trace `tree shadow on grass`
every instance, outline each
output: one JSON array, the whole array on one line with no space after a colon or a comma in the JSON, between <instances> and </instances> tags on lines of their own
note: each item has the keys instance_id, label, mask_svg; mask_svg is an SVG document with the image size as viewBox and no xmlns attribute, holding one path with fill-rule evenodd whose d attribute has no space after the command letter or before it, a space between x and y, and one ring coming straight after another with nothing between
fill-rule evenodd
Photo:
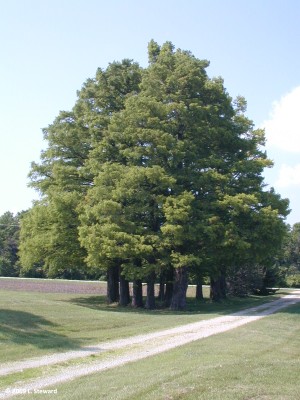
<instances>
[{"instance_id":1,"label":"tree shadow on grass","mask_svg":"<svg viewBox=\"0 0 300 400\"><path fill-rule=\"evenodd\" d=\"M106 300L106 296L90 296L88 297L79 297L73 298L66 301L79 306L89 308L94 310L110 312L124 313L147 314L152 315L157 314L162 314L166 313L168 314L173 313L166 308L161 307L160 304L157 304L157 308L154 310L150 310L143 308L135 308L130 305L126 306L120 306L118 303L108 304Z\"/></svg>"},{"instance_id":2,"label":"tree shadow on grass","mask_svg":"<svg viewBox=\"0 0 300 400\"><path fill-rule=\"evenodd\" d=\"M129 304L128 306L120 306L118 303L108 304L106 300L106 296L90 296L88 297L79 297L73 298L67 301L78 306L89 308L95 310L107 312L128 313L140 314L155 315L173 315L186 314L188 313L193 314L197 314L201 312L199 307L194 309L189 306L189 300L186 302L188 303L186 311L172 311L167 307L164 306L162 302L156 300L156 307L153 311L145 308L137 308L133 307ZM200 301L194 300L193 299L192 303L198 302L200 305ZM144 297L144 304L146 303L146 299Z\"/></svg>"},{"instance_id":3,"label":"tree shadow on grass","mask_svg":"<svg viewBox=\"0 0 300 400\"><path fill-rule=\"evenodd\" d=\"M1 309L0 312L0 336L1 340L11 342L20 345L30 345L42 349L71 349L79 347L80 343L76 340L71 339L54 331L60 326L53 323L38 315L26 312L20 311Z\"/></svg>"},{"instance_id":4,"label":"tree shadow on grass","mask_svg":"<svg viewBox=\"0 0 300 400\"><path fill-rule=\"evenodd\" d=\"M237 298L229 297L225 300L220 302L213 302L208 299L200 300L193 298L187 298L187 303L186 310L182 311L172 311L168 308L164 307L163 304L157 301L157 308L154 310L149 310L142 308L134 308L129 305L125 307L120 306L116 303L108 305L106 301L106 296L99 296L77 297L67 301L75 305L101 311L108 312L129 313L155 315L161 315L200 314L214 314L222 316L237 312L244 309L258 306L263 303L267 303L274 300L276 300L280 297L275 295L271 296L251 296L247 298Z\"/></svg>"},{"instance_id":5,"label":"tree shadow on grass","mask_svg":"<svg viewBox=\"0 0 300 400\"><path fill-rule=\"evenodd\" d=\"M289 305L287 307L280 310L279 312L281 313L296 314L300 314L300 303L299 301Z\"/></svg>"}]
</instances>

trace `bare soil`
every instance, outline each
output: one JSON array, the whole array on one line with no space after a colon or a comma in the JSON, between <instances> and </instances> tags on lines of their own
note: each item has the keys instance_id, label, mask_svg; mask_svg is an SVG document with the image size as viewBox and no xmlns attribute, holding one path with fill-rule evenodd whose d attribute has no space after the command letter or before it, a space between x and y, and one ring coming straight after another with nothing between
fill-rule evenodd
<instances>
[{"instance_id":1,"label":"bare soil","mask_svg":"<svg viewBox=\"0 0 300 400\"><path fill-rule=\"evenodd\" d=\"M6 278L0 277L0 290L26 291L48 293L76 293L81 294L102 295L106 295L106 285L104 282L96 281L70 281L54 279L42 279L20 278Z\"/></svg>"}]
</instances>

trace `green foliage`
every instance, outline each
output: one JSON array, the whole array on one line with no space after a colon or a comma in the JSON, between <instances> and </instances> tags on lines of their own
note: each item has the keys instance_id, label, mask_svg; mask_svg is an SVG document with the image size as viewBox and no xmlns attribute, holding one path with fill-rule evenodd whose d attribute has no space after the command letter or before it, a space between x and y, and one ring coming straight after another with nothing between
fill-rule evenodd
<instances>
[{"instance_id":1,"label":"green foliage","mask_svg":"<svg viewBox=\"0 0 300 400\"><path fill-rule=\"evenodd\" d=\"M122 109L126 96L138 90L141 70L137 64L125 59L120 63L116 62L109 65L106 71L98 69L95 79L89 79L78 94L78 100L71 112L61 112L52 125L44 130L44 137L48 144L48 148L41 153L41 164L32 163L30 175L31 185L39 191L43 197L42 202L37 202L22 223L20 254L23 274L35 274L36 269L42 269L48 277L60 277L81 278L89 276L97 277L100 273L99 269L86 271L86 251L80 245L78 238L79 218L77 208L87 190L93 183L93 166L89 164L89 156L95 145L101 138L110 121L112 114Z\"/></svg>"},{"instance_id":2,"label":"green foliage","mask_svg":"<svg viewBox=\"0 0 300 400\"><path fill-rule=\"evenodd\" d=\"M255 292L263 287L264 275L264 268L259 265L250 265L244 264L241 266L233 266L229 267L227 273L227 277L228 293L232 296L244 297L249 295Z\"/></svg>"},{"instance_id":3,"label":"green foliage","mask_svg":"<svg viewBox=\"0 0 300 400\"><path fill-rule=\"evenodd\" d=\"M36 203L33 208L26 213L21 222L20 249L19 248L20 261L22 268L22 275L27 276L39 276L73 278L81 278L85 277L85 262L84 264L85 251L79 246L77 231L77 217L74 211L74 204L77 205L77 195L74 193L59 193L57 197L52 197L52 202L48 204L44 201Z\"/></svg>"},{"instance_id":4,"label":"green foliage","mask_svg":"<svg viewBox=\"0 0 300 400\"><path fill-rule=\"evenodd\" d=\"M19 272L18 259L19 232L19 224L22 213L20 213L14 216L11 212L5 212L0 218L0 276L17 276Z\"/></svg>"},{"instance_id":5,"label":"green foliage","mask_svg":"<svg viewBox=\"0 0 300 400\"><path fill-rule=\"evenodd\" d=\"M277 262L282 278L285 282L285 285L291 287L300 287L300 278L299 280L300 272L300 223L297 223L292 226L287 226L286 234L284 238L283 244L280 252L277 258Z\"/></svg>"},{"instance_id":6,"label":"green foliage","mask_svg":"<svg viewBox=\"0 0 300 400\"><path fill-rule=\"evenodd\" d=\"M289 271L286 277L286 282L288 287L291 287L300 288L300 273L297 272Z\"/></svg>"},{"instance_id":7,"label":"green foliage","mask_svg":"<svg viewBox=\"0 0 300 400\"><path fill-rule=\"evenodd\" d=\"M288 203L272 190L266 191L262 175L263 169L273 164L262 149L265 140L264 131L254 129L253 122L246 117L246 100L240 96L234 101L226 91L222 78L209 78L206 71L209 61L197 59L190 52L176 49L170 41L160 46L152 40L148 45L149 66L143 70L130 60L110 64L105 71L98 69L95 79L89 79L78 93L78 100L71 112L61 112L54 122L43 132L49 147L41 154L41 163L32 165L31 173L32 185L42 193L44 199L35 205L22 224L20 255L23 268L29 270L35 265L42 266L48 276L65 276L66 271L85 273L106 270L114 266L121 266L121 273L128 279L147 279L152 274L158 274L182 268L191 270L194 277L210 276L215 278L234 269L249 269L249 276L254 273L256 264L266 268L272 264L285 234L284 218L288 213Z\"/></svg>"},{"instance_id":8,"label":"green foliage","mask_svg":"<svg viewBox=\"0 0 300 400\"><path fill-rule=\"evenodd\" d=\"M295 269L300 272L300 223L295 223L297 224L294 224L290 231L289 231L287 239L285 243L284 252L285 264L289 267L291 267Z\"/></svg>"},{"instance_id":9,"label":"green foliage","mask_svg":"<svg viewBox=\"0 0 300 400\"><path fill-rule=\"evenodd\" d=\"M118 260L122 265L125 274L129 279L146 277L151 271L156 269L158 261L156 257L161 247L161 236L159 229L163 216L162 205L172 179L167 176L160 167L127 167L116 163L114 164L104 163L101 171L95 179L95 185L86 196L82 210L80 211L81 225L79 229L79 235L81 242L88 252L87 261L90 266L96 265L109 266Z\"/></svg>"}]
</instances>

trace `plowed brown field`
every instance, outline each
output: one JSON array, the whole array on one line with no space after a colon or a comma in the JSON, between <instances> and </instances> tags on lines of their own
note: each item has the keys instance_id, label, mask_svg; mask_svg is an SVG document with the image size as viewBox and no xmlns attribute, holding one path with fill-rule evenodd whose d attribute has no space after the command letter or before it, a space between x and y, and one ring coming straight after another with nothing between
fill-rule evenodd
<instances>
[{"instance_id":1,"label":"plowed brown field","mask_svg":"<svg viewBox=\"0 0 300 400\"><path fill-rule=\"evenodd\" d=\"M106 283L97 281L93 282L89 281L76 281L56 280L16 278L0 278L0 290L27 291L41 292L48 293L72 293L85 294L106 295Z\"/></svg>"}]
</instances>

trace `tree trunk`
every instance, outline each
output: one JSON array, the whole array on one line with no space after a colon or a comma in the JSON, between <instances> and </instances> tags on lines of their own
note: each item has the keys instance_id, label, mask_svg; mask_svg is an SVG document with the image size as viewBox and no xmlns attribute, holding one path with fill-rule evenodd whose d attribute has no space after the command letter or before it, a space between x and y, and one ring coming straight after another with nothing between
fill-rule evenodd
<instances>
[{"instance_id":1,"label":"tree trunk","mask_svg":"<svg viewBox=\"0 0 300 400\"><path fill-rule=\"evenodd\" d=\"M171 268L167 271L165 281L164 302L165 307L170 307L173 293L173 282L174 270L175 269Z\"/></svg>"},{"instance_id":2,"label":"tree trunk","mask_svg":"<svg viewBox=\"0 0 300 400\"><path fill-rule=\"evenodd\" d=\"M163 300L164 302L165 296L165 281L164 283L162 276L160 279L159 287L158 300L162 302Z\"/></svg>"},{"instance_id":3,"label":"tree trunk","mask_svg":"<svg viewBox=\"0 0 300 400\"><path fill-rule=\"evenodd\" d=\"M109 268L107 272L107 300L108 304L114 303L119 301L119 269L117 265L114 265Z\"/></svg>"},{"instance_id":4,"label":"tree trunk","mask_svg":"<svg viewBox=\"0 0 300 400\"><path fill-rule=\"evenodd\" d=\"M134 308L138 308L143 307L143 303L142 286L142 281L140 280L134 280L133 283L133 290L132 301L132 305Z\"/></svg>"},{"instance_id":5,"label":"tree trunk","mask_svg":"<svg viewBox=\"0 0 300 400\"><path fill-rule=\"evenodd\" d=\"M122 306L127 306L130 302L129 283L120 272L119 276L120 284L120 294L119 305Z\"/></svg>"},{"instance_id":6,"label":"tree trunk","mask_svg":"<svg viewBox=\"0 0 300 400\"><path fill-rule=\"evenodd\" d=\"M188 274L187 267L180 267L182 268L177 268L174 270L174 274L173 293L171 302L170 309L175 311L178 310L184 310L186 306L186 293L188 285Z\"/></svg>"},{"instance_id":7,"label":"tree trunk","mask_svg":"<svg viewBox=\"0 0 300 400\"><path fill-rule=\"evenodd\" d=\"M164 299L164 303L165 307L170 307L173 294L173 282L166 282L166 287Z\"/></svg>"},{"instance_id":8,"label":"tree trunk","mask_svg":"<svg viewBox=\"0 0 300 400\"><path fill-rule=\"evenodd\" d=\"M226 299L227 295L227 291L226 276L225 271L223 271L220 278L220 285L222 297L224 299Z\"/></svg>"},{"instance_id":9,"label":"tree trunk","mask_svg":"<svg viewBox=\"0 0 300 400\"><path fill-rule=\"evenodd\" d=\"M202 283L197 283L196 288L196 299L199 300L203 300L204 298L203 294L203 290Z\"/></svg>"},{"instance_id":10,"label":"tree trunk","mask_svg":"<svg viewBox=\"0 0 300 400\"><path fill-rule=\"evenodd\" d=\"M152 272L149 277L147 283L147 292L146 303L145 308L150 309L155 309L155 274L156 273Z\"/></svg>"},{"instance_id":11,"label":"tree trunk","mask_svg":"<svg viewBox=\"0 0 300 400\"><path fill-rule=\"evenodd\" d=\"M217 301L218 302L226 298L226 282L225 272L224 268L218 278L211 278L210 289L210 297L213 301Z\"/></svg>"}]
</instances>

